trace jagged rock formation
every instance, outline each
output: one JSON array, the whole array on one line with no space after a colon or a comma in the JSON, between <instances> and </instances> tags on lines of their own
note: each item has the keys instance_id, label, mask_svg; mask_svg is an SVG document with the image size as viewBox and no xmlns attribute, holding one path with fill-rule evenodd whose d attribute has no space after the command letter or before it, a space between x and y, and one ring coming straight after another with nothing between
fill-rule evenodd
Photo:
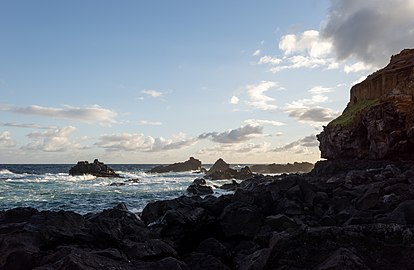
<instances>
[{"instance_id":1,"label":"jagged rock formation","mask_svg":"<svg viewBox=\"0 0 414 270\"><path fill-rule=\"evenodd\" d=\"M334 120L325 127L322 133L317 136L320 143L321 157L332 160L353 158L364 159L414 159L414 50L404 50L399 54L392 57L390 64L381 70L371 75L363 82L351 88L351 100L341 116Z\"/></svg>"},{"instance_id":2,"label":"jagged rock formation","mask_svg":"<svg viewBox=\"0 0 414 270\"><path fill-rule=\"evenodd\" d=\"M130 212L124 204L96 213L81 215L71 211L38 211L32 208L18 208L0 211L0 269L166 269L304 269L411 269L414 264L414 166L412 162L350 160L346 162L330 161L317 162L312 173L300 175L256 176L240 183L234 193L217 197L183 196L175 199L151 202L143 210L140 216ZM203 178L193 181L197 185L205 185Z\"/></svg>"},{"instance_id":3,"label":"jagged rock formation","mask_svg":"<svg viewBox=\"0 0 414 270\"><path fill-rule=\"evenodd\" d=\"M314 165L312 163L306 162L294 162L292 165L291 163L285 164L275 164L275 163L267 165L258 165L260 164L250 166L250 168L252 172L268 174L271 173L297 173L299 172L304 173L309 172L313 169Z\"/></svg>"},{"instance_id":4,"label":"jagged rock formation","mask_svg":"<svg viewBox=\"0 0 414 270\"><path fill-rule=\"evenodd\" d=\"M163 165L155 167L148 171L148 172L153 173L157 173L176 172L195 171L199 171L203 168L201 166L202 164L200 160L193 158L195 157L190 157L188 161L176 163L164 166Z\"/></svg>"},{"instance_id":5,"label":"jagged rock formation","mask_svg":"<svg viewBox=\"0 0 414 270\"><path fill-rule=\"evenodd\" d=\"M230 165L226 163L223 159L219 158L214 164L206 173L205 179L206 178L211 180L236 179L245 180L250 178L254 175L253 174L249 167L247 166L239 170L234 169L230 168Z\"/></svg>"},{"instance_id":6,"label":"jagged rock formation","mask_svg":"<svg viewBox=\"0 0 414 270\"><path fill-rule=\"evenodd\" d=\"M88 174L93 175L99 177L120 177L120 175L116 173L113 169L109 167L102 162L99 162L96 158L93 163L89 163L88 161L78 161L78 163L73 167L69 170L69 174L73 176L80 175Z\"/></svg>"},{"instance_id":7,"label":"jagged rock formation","mask_svg":"<svg viewBox=\"0 0 414 270\"><path fill-rule=\"evenodd\" d=\"M360 101L377 99L394 92L407 95L414 96L414 49L405 49L397 55L392 56L389 64L384 68L370 75L362 82L356 85L351 88L351 94L350 105L353 105Z\"/></svg>"}]
</instances>

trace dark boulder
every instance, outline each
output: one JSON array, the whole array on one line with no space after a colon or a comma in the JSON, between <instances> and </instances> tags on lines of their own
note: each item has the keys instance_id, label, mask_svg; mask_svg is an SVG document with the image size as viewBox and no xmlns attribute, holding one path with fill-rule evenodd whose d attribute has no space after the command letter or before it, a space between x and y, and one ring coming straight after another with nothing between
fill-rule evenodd
<instances>
[{"instance_id":1,"label":"dark boulder","mask_svg":"<svg viewBox=\"0 0 414 270\"><path fill-rule=\"evenodd\" d=\"M202 178L198 178L193 181L193 183L187 188L187 192L191 194L196 196L200 196L212 194L214 193L213 188L209 186L207 186L206 180Z\"/></svg>"},{"instance_id":2,"label":"dark boulder","mask_svg":"<svg viewBox=\"0 0 414 270\"><path fill-rule=\"evenodd\" d=\"M230 169L230 165L225 162L222 158L219 158L213 165L206 173L206 176L208 176L216 172L222 171L226 171L226 170Z\"/></svg>"},{"instance_id":3,"label":"dark boulder","mask_svg":"<svg viewBox=\"0 0 414 270\"><path fill-rule=\"evenodd\" d=\"M227 206L223 211L219 219L221 227L223 232L226 237L239 237L252 238L259 230L263 220L263 215L260 210L254 205L238 202L234 202Z\"/></svg>"},{"instance_id":4,"label":"dark boulder","mask_svg":"<svg viewBox=\"0 0 414 270\"><path fill-rule=\"evenodd\" d=\"M193 270L231 270L227 266L223 264L220 260L208 254L202 253L194 253L196 252L192 253L184 259L184 262Z\"/></svg>"},{"instance_id":5,"label":"dark boulder","mask_svg":"<svg viewBox=\"0 0 414 270\"><path fill-rule=\"evenodd\" d=\"M73 167L69 170L69 174L73 176L80 175L88 174L93 175L99 177L114 177L119 178L120 176L119 174L115 173L115 171L103 163L98 161L98 159L95 159L93 163L89 163L88 161L78 161L78 163Z\"/></svg>"},{"instance_id":6,"label":"dark boulder","mask_svg":"<svg viewBox=\"0 0 414 270\"><path fill-rule=\"evenodd\" d=\"M189 160L186 161L163 166L163 165L158 166L153 168L148 171L150 173L157 173L176 172L197 171L199 171L203 170L202 169L201 165L202 165L201 161L190 156Z\"/></svg>"},{"instance_id":7,"label":"dark boulder","mask_svg":"<svg viewBox=\"0 0 414 270\"><path fill-rule=\"evenodd\" d=\"M250 178L254 176L254 175L248 166L246 166L243 168L239 170L234 169L230 168L229 164L228 164L220 158L215 163L212 167L206 174L205 178L212 180L236 179L245 180Z\"/></svg>"},{"instance_id":8,"label":"dark boulder","mask_svg":"<svg viewBox=\"0 0 414 270\"><path fill-rule=\"evenodd\" d=\"M312 163L306 162L294 162L293 164L289 163L285 164L275 164L275 163L267 165L259 165L261 164L249 166L252 172L253 172L265 174L288 173L305 173L309 172L313 169L314 165Z\"/></svg>"},{"instance_id":9,"label":"dark boulder","mask_svg":"<svg viewBox=\"0 0 414 270\"><path fill-rule=\"evenodd\" d=\"M237 189L239 186L240 188L240 184L238 183L234 180L232 180L232 183L224 184L221 186L220 185L220 189L229 190L233 190L233 191Z\"/></svg>"}]
</instances>

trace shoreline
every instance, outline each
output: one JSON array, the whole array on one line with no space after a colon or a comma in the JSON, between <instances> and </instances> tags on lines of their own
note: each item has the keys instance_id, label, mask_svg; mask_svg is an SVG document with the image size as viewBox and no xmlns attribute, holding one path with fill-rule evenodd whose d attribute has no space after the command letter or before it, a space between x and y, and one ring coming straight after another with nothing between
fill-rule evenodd
<instances>
[{"instance_id":1,"label":"shoreline","mask_svg":"<svg viewBox=\"0 0 414 270\"><path fill-rule=\"evenodd\" d=\"M413 262L414 244L414 168L413 162L386 161L372 162L356 161L325 161L317 163L314 170L307 174L287 174L276 176L256 176L242 182L234 194L219 196L191 197L183 196L169 200L157 201L147 204L140 216L128 211L124 204L99 212L82 215L69 211L39 211L29 208L17 208L0 212L0 224L3 241L0 245L0 269L7 269L12 265L18 269L70 269L66 265L72 265L74 269L147 269L365 269L408 269Z\"/></svg>"}]
</instances>

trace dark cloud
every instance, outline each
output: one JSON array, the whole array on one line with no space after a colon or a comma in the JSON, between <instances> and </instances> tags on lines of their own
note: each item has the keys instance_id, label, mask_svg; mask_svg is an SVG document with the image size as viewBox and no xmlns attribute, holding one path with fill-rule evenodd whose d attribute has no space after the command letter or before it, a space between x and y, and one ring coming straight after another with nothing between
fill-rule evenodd
<instances>
[{"instance_id":1,"label":"dark cloud","mask_svg":"<svg viewBox=\"0 0 414 270\"><path fill-rule=\"evenodd\" d=\"M327 21L321 30L323 37L331 40L334 46L334 49L339 59L345 59L353 57L366 63L381 66L388 62L390 55L395 54L405 48L414 47L414 0L338 0L331 0L332 4Z\"/></svg>"},{"instance_id":2,"label":"dark cloud","mask_svg":"<svg viewBox=\"0 0 414 270\"><path fill-rule=\"evenodd\" d=\"M218 143L227 144L238 143L246 141L263 134L263 127L259 126L247 125L239 128L219 133L220 132L211 132L202 134L197 138L201 139L205 139L209 138L213 141Z\"/></svg>"},{"instance_id":3,"label":"dark cloud","mask_svg":"<svg viewBox=\"0 0 414 270\"><path fill-rule=\"evenodd\" d=\"M298 108L294 110L293 109L289 111L289 116L297 119L301 121L323 123L328 122L334 119L338 116L338 112L332 110L328 108L316 107L314 108Z\"/></svg>"},{"instance_id":4,"label":"dark cloud","mask_svg":"<svg viewBox=\"0 0 414 270\"><path fill-rule=\"evenodd\" d=\"M115 117L118 116L116 112L109 109L103 108L97 105L82 108L78 107L64 106L60 108L48 107L44 107L36 105L33 105L25 107L21 107L10 105L4 104L0 104L0 111L5 111L19 114L41 116L55 118L60 118L79 121L89 123L98 123L106 125L110 125L116 123Z\"/></svg>"},{"instance_id":5,"label":"dark cloud","mask_svg":"<svg viewBox=\"0 0 414 270\"><path fill-rule=\"evenodd\" d=\"M55 129L56 127L51 126L47 127L45 126L41 126L37 124L31 123L1 123L0 121L0 126L8 127L23 128L41 129Z\"/></svg>"},{"instance_id":6,"label":"dark cloud","mask_svg":"<svg viewBox=\"0 0 414 270\"><path fill-rule=\"evenodd\" d=\"M104 135L100 137L98 142L95 143L95 146L102 148L108 151L126 151L149 152L155 152L171 150L176 149L181 149L192 145L196 143L198 139L190 139L182 138L177 140L169 139L165 139L161 137L155 138L143 134L131 133L121 133L117 134Z\"/></svg>"},{"instance_id":7,"label":"dark cloud","mask_svg":"<svg viewBox=\"0 0 414 270\"><path fill-rule=\"evenodd\" d=\"M313 134L288 144L284 145L284 146L273 149L273 152L281 152L295 150L295 153L299 153L304 152L302 148L309 147L315 147L319 146L319 142L318 142L315 134Z\"/></svg>"}]
</instances>

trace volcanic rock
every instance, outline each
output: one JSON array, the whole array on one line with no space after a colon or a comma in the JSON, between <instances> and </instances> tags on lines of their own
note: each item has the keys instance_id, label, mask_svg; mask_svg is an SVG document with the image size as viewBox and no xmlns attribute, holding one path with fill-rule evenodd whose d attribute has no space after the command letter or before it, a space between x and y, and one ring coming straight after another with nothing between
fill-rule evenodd
<instances>
[{"instance_id":1,"label":"volcanic rock","mask_svg":"<svg viewBox=\"0 0 414 270\"><path fill-rule=\"evenodd\" d=\"M251 178L254 175L248 166L246 166L243 168L239 170L233 169L229 167L231 166L224 161L224 160L220 158L214 164L206 173L205 177L211 180L237 179L244 180Z\"/></svg>"},{"instance_id":2,"label":"volcanic rock","mask_svg":"<svg viewBox=\"0 0 414 270\"><path fill-rule=\"evenodd\" d=\"M317 136L320 143L321 156L329 160L348 159L356 158L363 159L414 160L414 154L414 49L407 49L392 57L390 63L384 68L368 76L366 80L352 87L350 100L347 107L341 115L326 126L321 134Z\"/></svg>"},{"instance_id":3,"label":"volcanic rock","mask_svg":"<svg viewBox=\"0 0 414 270\"><path fill-rule=\"evenodd\" d=\"M209 186L206 185L206 183L205 179L199 178L198 178L193 181L193 183L187 188L187 192L193 195L204 195L213 194L213 188Z\"/></svg>"},{"instance_id":4,"label":"volcanic rock","mask_svg":"<svg viewBox=\"0 0 414 270\"><path fill-rule=\"evenodd\" d=\"M115 171L106 165L102 162L99 162L96 158L93 163L89 163L88 161L78 161L78 163L73 167L69 170L69 174L73 176L80 175L88 174L93 175L99 177L114 177L118 178L121 177L119 174L115 173Z\"/></svg>"},{"instance_id":5,"label":"volcanic rock","mask_svg":"<svg viewBox=\"0 0 414 270\"><path fill-rule=\"evenodd\" d=\"M275 163L267 165L261 165L259 164L250 166L251 171L253 172L266 174L283 173L305 173L309 172L313 169L314 165L312 163L306 162L294 162L292 165L291 163L285 164L275 164Z\"/></svg>"},{"instance_id":6,"label":"volcanic rock","mask_svg":"<svg viewBox=\"0 0 414 270\"><path fill-rule=\"evenodd\" d=\"M162 165L153 168L148 171L150 173L158 173L175 172L196 171L201 171L202 169L201 165L201 161L192 157L190 157L188 161L176 163L164 166Z\"/></svg>"}]
</instances>

